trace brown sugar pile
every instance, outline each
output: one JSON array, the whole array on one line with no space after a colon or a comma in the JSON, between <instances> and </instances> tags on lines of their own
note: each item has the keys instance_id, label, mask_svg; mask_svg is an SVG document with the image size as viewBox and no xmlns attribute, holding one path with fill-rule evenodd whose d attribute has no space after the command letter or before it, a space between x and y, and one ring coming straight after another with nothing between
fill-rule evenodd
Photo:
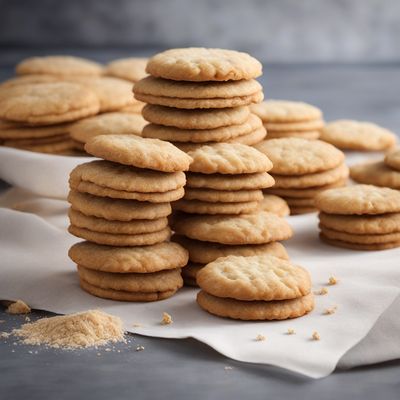
<instances>
[{"instance_id":1,"label":"brown sugar pile","mask_svg":"<svg viewBox=\"0 0 400 400\"><path fill-rule=\"evenodd\" d=\"M22 338L22 343L29 345L45 345L56 348L74 349L95 346L101 346L109 343L113 343L125 341L122 320L118 317L113 316L98 310L89 310L89 311L73 314L40 319L35 322L22 325L21 328L12 330L13 335Z\"/></svg>"}]
</instances>

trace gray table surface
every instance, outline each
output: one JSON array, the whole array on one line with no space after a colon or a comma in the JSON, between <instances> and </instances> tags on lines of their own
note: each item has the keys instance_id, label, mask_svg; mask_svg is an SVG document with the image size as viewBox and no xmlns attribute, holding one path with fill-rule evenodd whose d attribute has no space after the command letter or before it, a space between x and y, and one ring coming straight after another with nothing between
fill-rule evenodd
<instances>
[{"instance_id":1,"label":"gray table surface","mask_svg":"<svg viewBox=\"0 0 400 400\"><path fill-rule=\"evenodd\" d=\"M313 380L271 366L241 363L230 360L205 345L194 340L173 340L150 338L134 335L127 350L124 346L117 346L115 351L107 352L96 349L72 352L14 345L12 340L0 340L0 399L97 399L185 399L262 399L266 398L323 399L352 398L352 400L387 399L400 399L400 361L396 361L336 372L324 379ZM369 120L400 132L400 66L392 65L347 65L267 65L264 69L263 83L266 98L283 98L307 101L317 105L323 109L326 119L349 118ZM8 316L0 306L0 331L8 331L24 322L24 316ZM8 66L0 68L0 79L11 76L11 70ZM91 52L92 56L100 60L111 58L108 53ZM7 64L11 60L21 58L21 53L12 53L7 59ZM37 311L32 314L32 319L50 314ZM135 351L137 345L144 345L145 351Z\"/></svg>"}]
</instances>

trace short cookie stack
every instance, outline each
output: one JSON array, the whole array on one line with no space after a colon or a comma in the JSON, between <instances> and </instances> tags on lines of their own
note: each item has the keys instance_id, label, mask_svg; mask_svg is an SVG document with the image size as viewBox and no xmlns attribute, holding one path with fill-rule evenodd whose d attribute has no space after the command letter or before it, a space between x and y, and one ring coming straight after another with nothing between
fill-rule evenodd
<instances>
[{"instance_id":1,"label":"short cookie stack","mask_svg":"<svg viewBox=\"0 0 400 400\"><path fill-rule=\"evenodd\" d=\"M217 316L243 320L281 320L303 316L314 309L314 299L311 290L311 281L309 273L301 267L292 265L287 261L268 255L256 255L248 257L234 256L222 257L206 266L198 273L197 281L202 290L197 294L197 301L201 308Z\"/></svg>"},{"instance_id":2,"label":"short cookie stack","mask_svg":"<svg viewBox=\"0 0 400 400\"><path fill-rule=\"evenodd\" d=\"M169 143L151 139L145 139L132 135L102 135L92 138L85 146L85 150L90 154L103 159L79 165L71 172L69 201L72 205L69 212L70 222L69 233L89 241L74 245L70 252L71 259L77 263L81 287L86 291L99 297L127 301L151 301L164 299L174 294L183 284L180 268L187 264L187 251L177 244L169 242L170 230L167 217L171 212L170 202L180 198L184 195L185 175L183 171L188 169L191 158Z\"/></svg>"},{"instance_id":3,"label":"short cookie stack","mask_svg":"<svg viewBox=\"0 0 400 400\"><path fill-rule=\"evenodd\" d=\"M350 172L344 162L344 153L333 146L319 140L311 140L299 138L282 138L278 139L266 140L254 147L266 155L274 163L271 173L275 180L275 185L264 192L280 196L284 198L290 208L291 214L302 214L316 211L314 199L317 194L329 188L344 186Z\"/></svg>"},{"instance_id":4,"label":"short cookie stack","mask_svg":"<svg viewBox=\"0 0 400 400\"><path fill-rule=\"evenodd\" d=\"M263 96L261 85L254 79L262 74L262 66L258 61L247 54L229 50L197 48L173 49L156 55L149 60L146 71L151 75L136 83L134 87L135 99L148 103L141 112L145 119L151 123L143 129L143 137L156 138L169 141L185 151L193 150L203 145L221 142L232 142L250 145L259 142L267 135L260 118L250 112L248 104L262 102Z\"/></svg>"},{"instance_id":5,"label":"short cookie stack","mask_svg":"<svg viewBox=\"0 0 400 400\"><path fill-rule=\"evenodd\" d=\"M264 126L268 132L267 139L279 138L296 137L307 139L318 139L320 136L320 131L324 124L321 110L316 107L306 103L281 100L269 100L259 104L251 105L252 112L259 116L263 122Z\"/></svg>"},{"instance_id":6,"label":"short cookie stack","mask_svg":"<svg viewBox=\"0 0 400 400\"><path fill-rule=\"evenodd\" d=\"M400 247L400 191L368 185L356 185L343 188L330 189L316 196L316 205L320 211L319 217L320 221L320 238L325 242L332 245L357 250L382 250Z\"/></svg>"}]
</instances>

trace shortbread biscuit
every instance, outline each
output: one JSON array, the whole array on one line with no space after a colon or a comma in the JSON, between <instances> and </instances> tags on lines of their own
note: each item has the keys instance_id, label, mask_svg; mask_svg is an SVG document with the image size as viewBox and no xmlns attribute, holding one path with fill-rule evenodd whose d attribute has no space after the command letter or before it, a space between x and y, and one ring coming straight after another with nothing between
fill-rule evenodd
<instances>
[{"instance_id":1,"label":"shortbread biscuit","mask_svg":"<svg viewBox=\"0 0 400 400\"><path fill-rule=\"evenodd\" d=\"M226 191L209 189L205 189L185 188L185 193L184 200L198 200L208 202L219 202L234 203L238 202L259 201L263 200L263 194L261 190L250 190Z\"/></svg>"},{"instance_id":2,"label":"shortbread biscuit","mask_svg":"<svg viewBox=\"0 0 400 400\"><path fill-rule=\"evenodd\" d=\"M325 171L339 166L344 160L344 153L328 143L318 140L310 140L298 138L281 138L261 142L254 147L267 156L274 165L270 173L282 175L301 175Z\"/></svg>"},{"instance_id":3,"label":"shortbread biscuit","mask_svg":"<svg viewBox=\"0 0 400 400\"><path fill-rule=\"evenodd\" d=\"M177 290L171 290L163 292L143 293L145 292L133 292L121 291L110 289L103 289L92 285L80 278L80 285L82 289L91 294L97 297L119 301L144 302L157 301L169 298L175 294Z\"/></svg>"},{"instance_id":4,"label":"shortbread biscuit","mask_svg":"<svg viewBox=\"0 0 400 400\"><path fill-rule=\"evenodd\" d=\"M63 82L57 83L29 84L7 88L0 90L0 118L12 121L33 125L49 125L72 121L98 113L100 107L98 98L93 92L78 84Z\"/></svg>"},{"instance_id":5,"label":"shortbread biscuit","mask_svg":"<svg viewBox=\"0 0 400 400\"><path fill-rule=\"evenodd\" d=\"M219 143L212 146L203 146L197 150L188 153L193 160L189 168L190 172L196 172L206 174L220 173L221 174L243 174L263 172L269 171L272 167L271 161L263 154L257 150L249 146L238 144Z\"/></svg>"},{"instance_id":6,"label":"shortbread biscuit","mask_svg":"<svg viewBox=\"0 0 400 400\"><path fill-rule=\"evenodd\" d=\"M342 149L372 151L378 151L385 150L395 145L396 141L396 135L392 132L375 124L367 122L362 122L350 120L337 120L326 125L321 132L321 139L330 143Z\"/></svg>"},{"instance_id":7,"label":"shortbread biscuit","mask_svg":"<svg viewBox=\"0 0 400 400\"><path fill-rule=\"evenodd\" d=\"M24 150L39 152L51 154L58 154L58 153L73 149L73 144L71 140L63 140L59 141L56 141L52 143L44 144L24 144L12 143L9 141L4 142L4 145L7 146Z\"/></svg>"},{"instance_id":8,"label":"shortbread biscuit","mask_svg":"<svg viewBox=\"0 0 400 400\"><path fill-rule=\"evenodd\" d=\"M71 124L62 124L46 126L40 126L34 127L21 125L14 123L0 120L0 139L10 140L31 139L35 140L41 138L53 138L62 136L67 135L70 131Z\"/></svg>"},{"instance_id":9,"label":"shortbread biscuit","mask_svg":"<svg viewBox=\"0 0 400 400\"><path fill-rule=\"evenodd\" d=\"M263 197L262 201L260 203L260 207L259 205L260 210L270 212L282 217L288 216L290 214L290 210L285 200L280 197L274 195L268 194L264 194Z\"/></svg>"},{"instance_id":10,"label":"shortbread biscuit","mask_svg":"<svg viewBox=\"0 0 400 400\"><path fill-rule=\"evenodd\" d=\"M32 74L27 75L20 75L9 79L0 83L0 88L4 88L9 87L29 84L48 83L59 82L61 78L54 75Z\"/></svg>"},{"instance_id":11,"label":"shortbread biscuit","mask_svg":"<svg viewBox=\"0 0 400 400\"><path fill-rule=\"evenodd\" d=\"M260 127L249 133L245 135L238 136L234 138L227 140L227 143L237 143L251 146L261 142L266 137L267 133L264 127Z\"/></svg>"},{"instance_id":12,"label":"shortbread biscuit","mask_svg":"<svg viewBox=\"0 0 400 400\"><path fill-rule=\"evenodd\" d=\"M87 268L100 271L119 273L148 273L179 268L183 267L187 264L188 258L188 253L182 246L177 243L171 242L163 242L155 245L132 247L115 247L100 245L86 241L74 244L70 249L68 254L72 261Z\"/></svg>"},{"instance_id":13,"label":"shortbread biscuit","mask_svg":"<svg viewBox=\"0 0 400 400\"><path fill-rule=\"evenodd\" d=\"M241 214L254 212L258 209L259 203L258 201L230 202L211 202L196 200L190 200L182 199L174 202L173 206L174 210L178 210L186 213L193 214L208 214L212 215L219 214Z\"/></svg>"},{"instance_id":14,"label":"shortbread biscuit","mask_svg":"<svg viewBox=\"0 0 400 400\"><path fill-rule=\"evenodd\" d=\"M321 133L317 130L303 131L291 131L287 132L283 131L274 131L268 130L267 140L271 139L282 138L295 137L305 139L314 140L319 139Z\"/></svg>"},{"instance_id":15,"label":"shortbread biscuit","mask_svg":"<svg viewBox=\"0 0 400 400\"><path fill-rule=\"evenodd\" d=\"M245 123L248 120L250 113L249 107L245 106L223 109L184 110L155 105L147 105L143 108L142 113L143 117L148 121L154 124L177 127L183 129L213 129L225 126L236 125Z\"/></svg>"},{"instance_id":16,"label":"shortbread biscuit","mask_svg":"<svg viewBox=\"0 0 400 400\"><path fill-rule=\"evenodd\" d=\"M3 145L13 147L13 146L18 147L42 145L52 144L56 143L65 142L71 142L67 133L63 135L59 135L47 137L42 137L31 139L33 138L23 139L7 139L3 141Z\"/></svg>"},{"instance_id":17,"label":"shortbread biscuit","mask_svg":"<svg viewBox=\"0 0 400 400\"><path fill-rule=\"evenodd\" d=\"M81 164L74 168L71 173L69 179L71 186L78 187L81 181L90 182L97 185L120 191L150 193L155 192L162 193L184 187L186 181L184 172L180 172L167 173L150 170L134 168L127 166L102 160L97 160L90 162Z\"/></svg>"},{"instance_id":18,"label":"shortbread biscuit","mask_svg":"<svg viewBox=\"0 0 400 400\"><path fill-rule=\"evenodd\" d=\"M77 237L99 244L114 246L119 246L123 247L128 246L142 246L156 244L168 240L171 234L170 228L165 228L159 231L155 232L140 234L114 234L97 232L84 228L80 228L74 225L70 225L68 228L69 233Z\"/></svg>"},{"instance_id":19,"label":"shortbread biscuit","mask_svg":"<svg viewBox=\"0 0 400 400\"><path fill-rule=\"evenodd\" d=\"M227 298L219 298L209 294L204 291L200 291L197 295L197 301L200 307L212 314L222 317L243 320L282 320L300 317L312 311L314 307L314 298L312 293L299 298L289 300L273 301L244 301Z\"/></svg>"},{"instance_id":20,"label":"shortbread biscuit","mask_svg":"<svg viewBox=\"0 0 400 400\"><path fill-rule=\"evenodd\" d=\"M315 120L300 122L282 123L264 122L263 125L268 131L281 132L296 132L320 130L324 127L324 121L320 119Z\"/></svg>"},{"instance_id":21,"label":"shortbread biscuit","mask_svg":"<svg viewBox=\"0 0 400 400\"><path fill-rule=\"evenodd\" d=\"M395 170L390 168L384 162L381 161L377 162L371 162L355 165L350 168L350 177L355 181L359 183L374 185L378 186L389 187L395 189L400 189L400 171Z\"/></svg>"},{"instance_id":22,"label":"shortbread biscuit","mask_svg":"<svg viewBox=\"0 0 400 400\"><path fill-rule=\"evenodd\" d=\"M99 197L71 190L68 196L68 201L72 206L73 209L77 210L86 215L102 218L113 221L131 221L137 219L146 219L151 220L165 217L171 214L171 207L170 203L152 203L129 200L114 199L105 197Z\"/></svg>"},{"instance_id":23,"label":"shortbread biscuit","mask_svg":"<svg viewBox=\"0 0 400 400\"><path fill-rule=\"evenodd\" d=\"M71 125L70 130L70 134L73 139L80 142L85 143L95 136L102 135L119 134L117 135L128 134L132 134L140 136L143 128L146 124L146 121L140 115L117 112L105 113L81 120Z\"/></svg>"},{"instance_id":24,"label":"shortbread biscuit","mask_svg":"<svg viewBox=\"0 0 400 400\"><path fill-rule=\"evenodd\" d=\"M289 239L293 233L292 229L285 219L281 218L274 214L262 211L257 213L237 216L195 216L176 221L173 226L176 233L183 235L195 240L214 242L222 244L236 245L251 244L260 244L267 243Z\"/></svg>"},{"instance_id":25,"label":"shortbread biscuit","mask_svg":"<svg viewBox=\"0 0 400 400\"><path fill-rule=\"evenodd\" d=\"M147 58L140 58L132 57L130 58L126 58L114 60L107 64L105 67L104 73L107 75L112 76L123 79L133 82L137 82L143 78L147 75L145 71L148 60Z\"/></svg>"},{"instance_id":26,"label":"shortbread biscuit","mask_svg":"<svg viewBox=\"0 0 400 400\"><path fill-rule=\"evenodd\" d=\"M368 185L355 185L342 188L329 189L316 196L315 201L317 208L326 213L333 214L355 214L359 215L366 214L379 214L400 212L400 192L396 190Z\"/></svg>"},{"instance_id":27,"label":"shortbread biscuit","mask_svg":"<svg viewBox=\"0 0 400 400\"><path fill-rule=\"evenodd\" d=\"M127 113L140 114L141 116L141 112L145 105L145 103L137 101L135 101L130 104L121 108L118 112L123 113Z\"/></svg>"},{"instance_id":28,"label":"shortbread biscuit","mask_svg":"<svg viewBox=\"0 0 400 400\"><path fill-rule=\"evenodd\" d=\"M286 201L290 208L295 207L315 207L314 200L314 198L297 198L285 197L285 201Z\"/></svg>"},{"instance_id":29,"label":"shortbread biscuit","mask_svg":"<svg viewBox=\"0 0 400 400\"><path fill-rule=\"evenodd\" d=\"M146 72L153 76L168 79L180 81L211 81L246 80L256 78L262 74L262 66L260 62L246 53L229 50L210 48L183 48L179 49L171 49L155 55L149 60L146 68Z\"/></svg>"},{"instance_id":30,"label":"shortbread biscuit","mask_svg":"<svg viewBox=\"0 0 400 400\"><path fill-rule=\"evenodd\" d=\"M316 212L319 210L315 207L311 206L291 206L290 209L290 215L299 215Z\"/></svg>"},{"instance_id":31,"label":"shortbread biscuit","mask_svg":"<svg viewBox=\"0 0 400 400\"><path fill-rule=\"evenodd\" d=\"M185 171L189 169L189 165L192 160L187 154L181 151L171 144L157 139L146 139L132 135L103 135L92 138L85 146L85 149L88 153L106 160L137 167L150 169L165 172Z\"/></svg>"},{"instance_id":32,"label":"shortbread biscuit","mask_svg":"<svg viewBox=\"0 0 400 400\"><path fill-rule=\"evenodd\" d=\"M396 150L391 152L386 155L384 161L387 166L397 171L400 171L400 149L398 149ZM0 132L0 138L1 136L1 130Z\"/></svg>"},{"instance_id":33,"label":"shortbread biscuit","mask_svg":"<svg viewBox=\"0 0 400 400\"><path fill-rule=\"evenodd\" d=\"M377 243L370 244L358 243L347 242L328 238L322 234L320 234L320 239L324 242L331 245L344 248L356 250L369 251L374 251L385 250L400 247L400 241L395 242Z\"/></svg>"}]
</instances>

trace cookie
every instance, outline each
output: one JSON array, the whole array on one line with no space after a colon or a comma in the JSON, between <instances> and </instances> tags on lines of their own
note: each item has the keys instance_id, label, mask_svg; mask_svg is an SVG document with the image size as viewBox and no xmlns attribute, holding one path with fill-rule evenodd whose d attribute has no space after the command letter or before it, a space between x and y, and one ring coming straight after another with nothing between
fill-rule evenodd
<instances>
[{"instance_id":1,"label":"cookie","mask_svg":"<svg viewBox=\"0 0 400 400\"><path fill-rule=\"evenodd\" d=\"M263 194L261 190L249 190L227 191L208 189L185 188L185 193L184 200L198 200L206 202L219 202L234 203L238 202L259 201L263 200Z\"/></svg>"},{"instance_id":2,"label":"cookie","mask_svg":"<svg viewBox=\"0 0 400 400\"><path fill-rule=\"evenodd\" d=\"M26 126L0 120L0 139L12 140L21 139L35 139L42 138L57 137L66 135L70 132L71 124L63 124L46 126L34 127Z\"/></svg>"},{"instance_id":3,"label":"cookie","mask_svg":"<svg viewBox=\"0 0 400 400\"><path fill-rule=\"evenodd\" d=\"M396 135L392 132L375 124L367 122L362 122L350 120L337 120L326 125L321 132L321 139L330 143L342 149L352 150L375 151L380 151L385 150L395 145L396 141Z\"/></svg>"},{"instance_id":4,"label":"cookie","mask_svg":"<svg viewBox=\"0 0 400 400\"><path fill-rule=\"evenodd\" d=\"M195 82L173 81L149 76L137 83L133 89L136 99L151 104L184 109L221 108L236 107L260 102L263 98L262 87L256 80L245 80L225 82Z\"/></svg>"},{"instance_id":5,"label":"cookie","mask_svg":"<svg viewBox=\"0 0 400 400\"><path fill-rule=\"evenodd\" d=\"M130 58L126 58L114 60L107 64L104 71L105 75L111 76L127 80L133 82L137 82L143 78L147 75L145 71L148 59L146 58L140 58L132 57Z\"/></svg>"},{"instance_id":6,"label":"cookie","mask_svg":"<svg viewBox=\"0 0 400 400\"><path fill-rule=\"evenodd\" d=\"M103 71L102 65L90 60L78 57L61 55L59 56L50 56L34 57L28 58L20 62L16 67L16 72L18 75L33 74L54 75L59 77L76 75L95 76L100 76Z\"/></svg>"},{"instance_id":7,"label":"cookie","mask_svg":"<svg viewBox=\"0 0 400 400\"><path fill-rule=\"evenodd\" d=\"M400 212L400 192L396 190L368 185L355 185L342 188L329 189L316 196L315 203L318 209L326 213L333 214L355 214L359 215L366 214L379 214Z\"/></svg>"},{"instance_id":8,"label":"cookie","mask_svg":"<svg viewBox=\"0 0 400 400\"><path fill-rule=\"evenodd\" d=\"M259 201L230 202L211 202L196 200L190 200L182 199L173 203L174 210L178 210L186 213L193 214L208 214L212 215L219 214L237 214L250 213L255 211L258 209Z\"/></svg>"},{"instance_id":9,"label":"cookie","mask_svg":"<svg viewBox=\"0 0 400 400\"><path fill-rule=\"evenodd\" d=\"M177 127L183 129L213 129L225 126L236 125L245 123L248 119L250 115L249 107L245 106L223 109L184 110L161 106L155 105L146 105L142 111L143 118L154 124Z\"/></svg>"},{"instance_id":10,"label":"cookie","mask_svg":"<svg viewBox=\"0 0 400 400\"><path fill-rule=\"evenodd\" d=\"M157 301L169 298L175 294L177 290L172 290L161 292L146 293L142 292L132 292L122 291L110 289L103 289L92 285L80 278L80 285L83 290L97 297L113 300L120 301L143 302Z\"/></svg>"},{"instance_id":11,"label":"cookie","mask_svg":"<svg viewBox=\"0 0 400 400\"><path fill-rule=\"evenodd\" d=\"M270 212L282 217L288 216L290 214L290 210L285 200L280 197L273 195L268 194L264 194L259 206L260 210Z\"/></svg>"},{"instance_id":12,"label":"cookie","mask_svg":"<svg viewBox=\"0 0 400 400\"><path fill-rule=\"evenodd\" d=\"M70 130L70 134L73 139L80 142L85 143L95 136L102 135L119 134L117 135L130 134L141 136L142 129L146 125L146 121L138 114L132 114L117 112L105 113L81 120L71 125Z\"/></svg>"},{"instance_id":13,"label":"cookie","mask_svg":"<svg viewBox=\"0 0 400 400\"><path fill-rule=\"evenodd\" d=\"M264 122L302 122L321 118L322 114L321 110L309 104L302 102L279 100L269 100L262 103L252 106L252 111L260 117Z\"/></svg>"},{"instance_id":14,"label":"cookie","mask_svg":"<svg viewBox=\"0 0 400 400\"><path fill-rule=\"evenodd\" d=\"M320 140L310 140L290 137L292 138L284 138L268 140L255 145L255 148L267 156L274 165L270 173L282 175L301 175L325 171L339 166L344 160L344 153L333 146Z\"/></svg>"},{"instance_id":15,"label":"cookie","mask_svg":"<svg viewBox=\"0 0 400 400\"><path fill-rule=\"evenodd\" d=\"M38 152L52 154L57 154L69 150L73 148L73 143L69 140L62 140L51 143L45 144L25 144L11 143L11 141L5 141L3 144L6 146L16 148L23 150Z\"/></svg>"},{"instance_id":16,"label":"cookie","mask_svg":"<svg viewBox=\"0 0 400 400\"><path fill-rule=\"evenodd\" d=\"M20 75L9 79L0 83L0 88L4 88L9 87L29 84L46 83L51 83L61 81L59 77L53 75L33 74L27 75Z\"/></svg>"},{"instance_id":17,"label":"cookie","mask_svg":"<svg viewBox=\"0 0 400 400\"><path fill-rule=\"evenodd\" d=\"M118 112L123 113L127 113L140 114L141 116L141 112L145 105L145 103L137 101L135 101L130 104L119 109Z\"/></svg>"},{"instance_id":18,"label":"cookie","mask_svg":"<svg viewBox=\"0 0 400 400\"><path fill-rule=\"evenodd\" d=\"M253 114L250 114L247 120L242 124L234 125L212 129L182 129L160 125L153 124L149 124L144 127L142 134L143 137L149 138L153 138L175 142L188 142L195 143L218 142L222 142L251 133L255 130L262 127L261 120Z\"/></svg>"},{"instance_id":19,"label":"cookie","mask_svg":"<svg viewBox=\"0 0 400 400\"><path fill-rule=\"evenodd\" d=\"M159 231L155 232L140 234L114 234L97 232L84 228L80 228L74 225L70 225L68 228L69 233L77 237L99 244L114 246L119 246L123 247L128 246L142 246L156 244L168 240L171 233L169 228L165 228Z\"/></svg>"},{"instance_id":20,"label":"cookie","mask_svg":"<svg viewBox=\"0 0 400 400\"><path fill-rule=\"evenodd\" d=\"M77 210L86 215L102 218L113 221L128 221L146 219L151 220L165 217L171 214L171 207L169 203L151 203L132 200L123 200L104 197L99 197L71 190L68 196L68 201L72 206L73 209Z\"/></svg>"},{"instance_id":21,"label":"cookie","mask_svg":"<svg viewBox=\"0 0 400 400\"><path fill-rule=\"evenodd\" d=\"M197 81L195 82L210 81L247 80L259 77L262 73L262 66L260 62L246 53L229 50L210 48L183 48L179 49L171 49L155 55L149 60L146 68L146 72L155 77L159 77L179 81Z\"/></svg>"},{"instance_id":22,"label":"cookie","mask_svg":"<svg viewBox=\"0 0 400 400\"><path fill-rule=\"evenodd\" d=\"M70 174L70 185L79 189L79 185L82 181L92 183L104 187L120 191L151 193L162 193L181 188L184 186L186 181L185 174L181 171L169 173L160 172L152 170L138 169L123 165L102 160L98 160L82 164L74 168Z\"/></svg>"},{"instance_id":23,"label":"cookie","mask_svg":"<svg viewBox=\"0 0 400 400\"><path fill-rule=\"evenodd\" d=\"M7 120L33 125L49 125L72 121L98 113L100 106L97 96L91 91L80 85L66 82L60 82L58 83L28 84L7 88L0 90L0 118Z\"/></svg>"},{"instance_id":24,"label":"cookie","mask_svg":"<svg viewBox=\"0 0 400 400\"><path fill-rule=\"evenodd\" d=\"M212 146L204 146L194 151L188 153L193 160L189 168L190 172L196 172L206 174L220 173L221 174L243 174L263 172L269 171L272 167L271 161L263 154L257 150L249 146L238 144L219 143Z\"/></svg>"},{"instance_id":25,"label":"cookie","mask_svg":"<svg viewBox=\"0 0 400 400\"><path fill-rule=\"evenodd\" d=\"M396 149L398 150L393 151L386 155L384 161L387 166L397 171L400 171L400 149ZM0 134L1 136L1 132L0 130Z\"/></svg>"},{"instance_id":26,"label":"cookie","mask_svg":"<svg viewBox=\"0 0 400 400\"><path fill-rule=\"evenodd\" d=\"M297 198L285 197L285 200L287 204L288 204L290 208L295 207L315 207L314 202L314 198Z\"/></svg>"},{"instance_id":27,"label":"cookie","mask_svg":"<svg viewBox=\"0 0 400 400\"><path fill-rule=\"evenodd\" d=\"M230 255L239 256L250 256L267 254L286 260L290 259L284 247L281 243L276 242L264 244L252 245L226 245L189 239L183 236L178 235L174 235L172 240L181 244L189 253L189 258L191 262L203 265L210 263L220 257L225 257Z\"/></svg>"},{"instance_id":28,"label":"cookie","mask_svg":"<svg viewBox=\"0 0 400 400\"><path fill-rule=\"evenodd\" d=\"M243 135L227 140L227 143L237 143L251 146L261 142L266 137L267 133L264 127L261 127L245 135Z\"/></svg>"},{"instance_id":29,"label":"cookie","mask_svg":"<svg viewBox=\"0 0 400 400\"><path fill-rule=\"evenodd\" d=\"M312 311L314 307L314 299L312 294L307 295L296 299L276 301L244 301L227 298L219 298L209 294L204 291L200 291L197 295L197 303L205 310L212 314L222 317L243 320L282 320L300 317Z\"/></svg>"},{"instance_id":30,"label":"cookie","mask_svg":"<svg viewBox=\"0 0 400 400\"><path fill-rule=\"evenodd\" d=\"M185 171L189 169L189 165L192 160L187 154L181 151L171 144L157 139L146 139L133 135L103 135L92 138L85 146L85 149L88 153L100 158L122 164L164 172L168 172Z\"/></svg>"},{"instance_id":31,"label":"cookie","mask_svg":"<svg viewBox=\"0 0 400 400\"><path fill-rule=\"evenodd\" d=\"M314 120L307 121L301 122L281 123L268 122L264 122L263 125L268 131L279 132L305 132L319 130L324 127L325 124L323 120L318 119Z\"/></svg>"},{"instance_id":32,"label":"cookie","mask_svg":"<svg viewBox=\"0 0 400 400\"><path fill-rule=\"evenodd\" d=\"M293 233L291 228L285 219L279 217L272 213L262 211L257 213L237 216L195 216L176 221L173 226L175 232L193 239L210 242L233 245L256 244L260 244L267 243L289 239Z\"/></svg>"},{"instance_id":33,"label":"cookie","mask_svg":"<svg viewBox=\"0 0 400 400\"><path fill-rule=\"evenodd\" d=\"M201 264L189 262L187 266L182 270L182 276L186 284L186 279L189 278L191 287L192 286L197 286L196 279L197 274L204 266L205 265Z\"/></svg>"},{"instance_id":34,"label":"cookie","mask_svg":"<svg viewBox=\"0 0 400 400\"><path fill-rule=\"evenodd\" d=\"M371 162L355 165L350 168L350 177L355 181L359 183L374 185L378 186L389 187L395 189L400 189L400 171L395 170L390 168L384 162L378 161L380 162Z\"/></svg>"},{"instance_id":35,"label":"cookie","mask_svg":"<svg viewBox=\"0 0 400 400\"><path fill-rule=\"evenodd\" d=\"M290 215L299 215L316 212L319 210L315 207L311 206L291 206L290 209Z\"/></svg>"},{"instance_id":36,"label":"cookie","mask_svg":"<svg viewBox=\"0 0 400 400\"><path fill-rule=\"evenodd\" d=\"M32 138L24 139L7 139L3 141L3 145L13 147L13 146L17 147L41 145L51 144L55 143L66 142L66 141L70 142L69 135L67 134L63 134L65 135L59 135L47 137Z\"/></svg>"},{"instance_id":37,"label":"cookie","mask_svg":"<svg viewBox=\"0 0 400 400\"><path fill-rule=\"evenodd\" d=\"M344 248L356 250L369 251L374 251L385 250L400 247L400 241L381 243L368 244L356 243L347 242L328 238L322 234L320 234L320 239L324 242L331 245Z\"/></svg>"},{"instance_id":38,"label":"cookie","mask_svg":"<svg viewBox=\"0 0 400 400\"><path fill-rule=\"evenodd\" d=\"M135 247L115 247L100 245L86 241L74 244L70 249L68 254L72 261L87 268L99 271L119 273L151 273L159 271L180 268L186 266L188 259L188 253L183 247L176 243L172 242L164 242L154 245Z\"/></svg>"},{"instance_id":39,"label":"cookie","mask_svg":"<svg viewBox=\"0 0 400 400\"><path fill-rule=\"evenodd\" d=\"M271 139L282 138L295 137L305 139L314 140L319 139L321 133L317 130L303 131L291 131L287 132L283 131L274 131L268 130L267 140Z\"/></svg>"}]
</instances>

